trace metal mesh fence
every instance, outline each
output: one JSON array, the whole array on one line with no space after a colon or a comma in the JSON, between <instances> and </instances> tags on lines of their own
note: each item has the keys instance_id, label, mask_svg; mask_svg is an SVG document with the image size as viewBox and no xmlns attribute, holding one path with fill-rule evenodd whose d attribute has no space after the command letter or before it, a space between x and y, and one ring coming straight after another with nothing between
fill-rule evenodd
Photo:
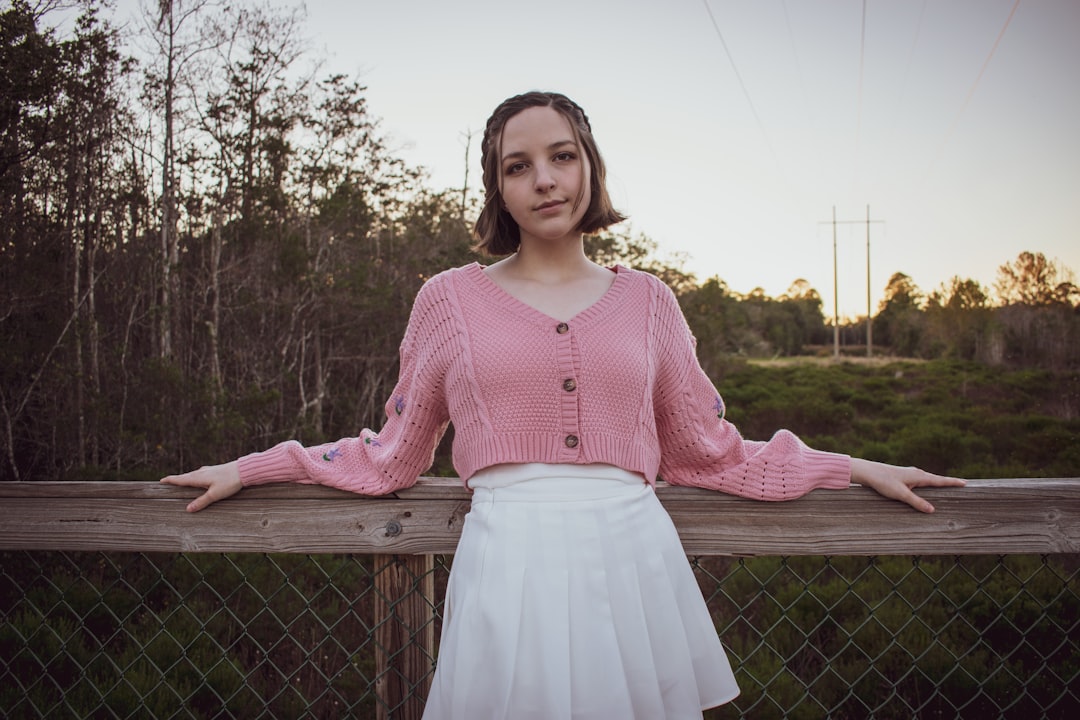
<instances>
[{"instance_id":1,"label":"metal mesh fence","mask_svg":"<svg viewBox=\"0 0 1080 720\"><path fill-rule=\"evenodd\" d=\"M146 717L394 717L400 708L386 706L379 688L392 680L384 660L411 648L382 646L380 627L395 620L398 599L382 596L378 576L395 568L391 556L206 555L75 552L3 552L0 561L0 717ZM748 717L851 718L971 717L1074 718L1080 710L1080 556L1057 555L936 558L886 557L696 558L691 561L738 676L743 695L727 706L706 712L706 718ZM416 577L412 590L433 608L432 627L407 629L408 636L438 635L439 614L451 557L437 557L427 577Z\"/></svg>"}]
</instances>

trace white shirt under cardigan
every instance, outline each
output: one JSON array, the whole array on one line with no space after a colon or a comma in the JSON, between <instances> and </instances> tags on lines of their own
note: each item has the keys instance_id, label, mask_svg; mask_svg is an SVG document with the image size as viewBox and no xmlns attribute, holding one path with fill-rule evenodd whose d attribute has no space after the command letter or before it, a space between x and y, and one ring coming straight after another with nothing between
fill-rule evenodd
<instances>
[{"instance_id":1,"label":"white shirt under cardigan","mask_svg":"<svg viewBox=\"0 0 1080 720\"><path fill-rule=\"evenodd\" d=\"M280 481L322 484L364 494L385 494L411 485L432 463L434 451L449 422L454 423L453 464L464 483L479 469L500 463L606 463L643 475L651 484L659 476L670 484L704 487L759 500L789 500L816 488L844 488L850 484L850 457L809 448L792 433L782 429L766 442L746 441L724 417L724 403L696 359L694 339L671 290L653 275L617 266L614 283L599 301L565 322L550 317L511 296L487 276L481 265L475 263L435 275L419 291L401 347L400 379L386 405L387 420L380 432L365 429L357 436L310 448L291 441L239 459L240 479L245 486Z\"/></svg>"}]
</instances>

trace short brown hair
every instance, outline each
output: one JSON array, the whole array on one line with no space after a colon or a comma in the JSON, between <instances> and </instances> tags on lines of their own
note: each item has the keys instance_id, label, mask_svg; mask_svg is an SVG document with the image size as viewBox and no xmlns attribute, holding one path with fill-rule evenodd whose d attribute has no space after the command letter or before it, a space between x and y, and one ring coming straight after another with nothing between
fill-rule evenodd
<instances>
[{"instance_id":1,"label":"short brown hair","mask_svg":"<svg viewBox=\"0 0 1080 720\"><path fill-rule=\"evenodd\" d=\"M606 169L592 134L588 118L578 105L562 94L534 91L509 98L498 106L487 121L481 148L482 171L485 194L484 203L474 229L477 241L476 249L491 255L505 255L515 252L520 244L520 229L504 206L500 190L500 156L502 135L507 122L523 110L534 107L551 107L568 119L576 143L583 149L591 169L590 185L591 191L587 208L579 227L580 232L594 234L626 218L613 208L606 186Z\"/></svg>"}]
</instances>

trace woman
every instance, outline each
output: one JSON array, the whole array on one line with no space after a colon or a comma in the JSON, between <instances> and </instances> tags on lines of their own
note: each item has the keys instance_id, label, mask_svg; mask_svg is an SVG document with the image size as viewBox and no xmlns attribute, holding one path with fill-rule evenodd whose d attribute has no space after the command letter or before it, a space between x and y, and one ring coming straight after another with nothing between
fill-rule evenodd
<instances>
[{"instance_id":1,"label":"woman","mask_svg":"<svg viewBox=\"0 0 1080 720\"><path fill-rule=\"evenodd\" d=\"M506 99L487 121L482 150L485 202L476 226L480 249L505 258L487 267L475 263L441 273L424 285L417 297L401 348L401 369L382 430L307 449L292 441L223 465L162 479L168 483L205 489L187 508L195 512L250 485L276 481L317 482L369 495L409 487L428 466L448 422L455 423L453 465L473 495L448 585L443 638L425 718L538 718L700 718L702 709L728 702L739 690L673 526L652 490L656 478L767 500L790 500L816 488L844 488L856 482L927 513L934 510L912 488L962 485L964 481L814 450L785 430L766 442L745 441L724 417L724 403L696 361L693 339L671 291L650 274L596 265L584 253L582 237L620 221L606 190L604 165L583 110L563 95L534 92Z\"/></svg>"}]
</instances>

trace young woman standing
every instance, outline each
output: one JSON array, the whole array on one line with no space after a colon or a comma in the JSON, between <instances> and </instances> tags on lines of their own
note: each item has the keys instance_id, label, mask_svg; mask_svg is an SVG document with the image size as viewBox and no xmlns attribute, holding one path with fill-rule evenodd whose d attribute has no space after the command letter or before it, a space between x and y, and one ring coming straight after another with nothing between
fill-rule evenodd
<instances>
[{"instance_id":1,"label":"young woman standing","mask_svg":"<svg viewBox=\"0 0 1080 720\"><path fill-rule=\"evenodd\" d=\"M671 290L646 272L598 266L584 252L583 237L621 221L605 190L605 169L584 111L562 94L534 92L504 100L487 122L482 149L485 203L475 228L481 249L505 259L448 270L429 280L418 294L401 348L401 369L382 430L311 448L290 441L233 462L164 478L162 482L205 489L187 508L195 512L250 485L279 481L319 483L367 494L382 494L412 485L429 466L447 423L454 423L453 465L474 496L451 571L436 673L424 715L430 720L667 718L700 718L703 709L730 701L739 689L672 523L652 490L657 478L768 501L793 499L815 488L841 489L857 482L926 513L934 510L912 488L963 485L961 480L810 449L790 432L780 431L767 442L745 441L725 418L723 401L696 361L694 341Z\"/></svg>"}]
</instances>

